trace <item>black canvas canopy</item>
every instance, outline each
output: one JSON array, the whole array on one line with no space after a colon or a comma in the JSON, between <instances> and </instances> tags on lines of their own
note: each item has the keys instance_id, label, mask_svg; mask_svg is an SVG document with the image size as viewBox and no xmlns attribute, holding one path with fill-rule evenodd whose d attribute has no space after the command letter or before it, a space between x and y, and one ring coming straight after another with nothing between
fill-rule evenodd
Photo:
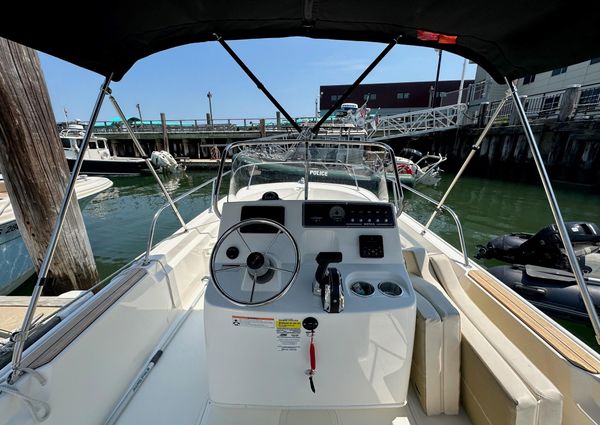
<instances>
[{"instance_id":1,"label":"black canvas canopy","mask_svg":"<svg viewBox=\"0 0 600 425\"><path fill-rule=\"evenodd\" d=\"M373 0L369 1L347 0L175 0L167 1L145 0L90 0L78 5L86 10L71 10L68 3L12 1L3 3L0 36L10 39L104 75L114 73L113 80L120 80L137 60L159 51L184 44L214 40L215 32L227 40L303 36L315 38L382 42L387 43L400 35L399 43L440 48L473 60L482 66L499 82L505 76L511 79L552 69L600 56L600 25L598 21L598 5L594 1L534 0L479 1L471 0Z\"/></svg>"}]
</instances>

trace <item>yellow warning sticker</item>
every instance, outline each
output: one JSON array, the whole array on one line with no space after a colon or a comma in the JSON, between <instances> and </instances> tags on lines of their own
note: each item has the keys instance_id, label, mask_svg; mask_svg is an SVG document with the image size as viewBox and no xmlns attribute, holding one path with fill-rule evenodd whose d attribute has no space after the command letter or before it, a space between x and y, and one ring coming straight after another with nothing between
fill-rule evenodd
<instances>
[{"instance_id":1,"label":"yellow warning sticker","mask_svg":"<svg viewBox=\"0 0 600 425\"><path fill-rule=\"evenodd\" d=\"M277 320L276 321L276 328L279 329L299 329L301 328L301 324L300 320L292 319L279 319Z\"/></svg>"}]
</instances>

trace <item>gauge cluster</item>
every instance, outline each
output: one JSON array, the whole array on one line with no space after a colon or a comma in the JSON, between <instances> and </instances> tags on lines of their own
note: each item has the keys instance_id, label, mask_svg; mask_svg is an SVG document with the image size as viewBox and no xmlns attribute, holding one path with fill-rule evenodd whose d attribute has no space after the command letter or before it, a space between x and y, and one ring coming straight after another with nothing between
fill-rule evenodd
<instances>
[{"instance_id":1,"label":"gauge cluster","mask_svg":"<svg viewBox=\"0 0 600 425\"><path fill-rule=\"evenodd\" d=\"M390 204L382 203L340 202L305 202L303 206L303 225L306 227L395 227L395 220L393 208Z\"/></svg>"}]
</instances>

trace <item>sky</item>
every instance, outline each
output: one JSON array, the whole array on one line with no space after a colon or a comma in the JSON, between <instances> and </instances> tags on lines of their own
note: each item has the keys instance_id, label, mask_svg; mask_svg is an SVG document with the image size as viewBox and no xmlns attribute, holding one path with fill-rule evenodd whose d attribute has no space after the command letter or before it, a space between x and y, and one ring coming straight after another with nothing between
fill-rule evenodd
<instances>
[{"instance_id":1,"label":"sky","mask_svg":"<svg viewBox=\"0 0 600 425\"><path fill-rule=\"evenodd\" d=\"M140 104L143 120L160 120L160 113L164 112L169 120L182 119L204 119L209 108L207 93L212 92L212 106L214 119L241 118L270 118L275 116L275 108L217 42L191 44L157 53L138 61L122 80L111 84L113 93L127 117L138 116L136 104ZM314 115L315 100L319 97L319 85L351 84L384 48L385 44L375 43L307 39L296 38L231 41L230 45L293 117ZM104 78L100 75L40 52L40 59L57 121L65 121L64 108L68 111L69 119L89 120L92 107ZM422 81L434 81L438 54L431 48L397 45L382 61L363 82L372 83ZM461 79L463 58L444 51L439 80ZM106 99L98 120L110 120L117 116L110 102ZM474 79L476 67L468 64L465 79Z\"/></svg>"}]
</instances>

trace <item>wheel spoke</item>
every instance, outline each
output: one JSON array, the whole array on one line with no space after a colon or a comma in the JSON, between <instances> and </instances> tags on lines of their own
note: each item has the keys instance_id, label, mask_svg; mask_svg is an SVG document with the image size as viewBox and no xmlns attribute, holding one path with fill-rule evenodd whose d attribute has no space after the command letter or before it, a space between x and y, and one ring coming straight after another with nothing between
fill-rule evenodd
<instances>
[{"instance_id":1,"label":"wheel spoke","mask_svg":"<svg viewBox=\"0 0 600 425\"><path fill-rule=\"evenodd\" d=\"M266 253L270 252L270 251L273 246L275 242L278 237L282 232L279 228L278 231L276 235L274 237L270 243L268 247L264 253L266 254Z\"/></svg>"},{"instance_id":2,"label":"wheel spoke","mask_svg":"<svg viewBox=\"0 0 600 425\"><path fill-rule=\"evenodd\" d=\"M285 269L272 266L269 266L266 268L278 271L282 271L290 273L294 273L294 271Z\"/></svg>"},{"instance_id":3,"label":"wheel spoke","mask_svg":"<svg viewBox=\"0 0 600 425\"><path fill-rule=\"evenodd\" d=\"M256 284L256 277L257 276L253 275L253 283L251 291L250 299L250 303L252 303Z\"/></svg>"},{"instance_id":4,"label":"wheel spoke","mask_svg":"<svg viewBox=\"0 0 600 425\"><path fill-rule=\"evenodd\" d=\"M248 244L242 235L239 228L237 228L236 231L240 237L244 244L246 246L250 253L254 252L251 249Z\"/></svg>"},{"instance_id":5,"label":"wheel spoke","mask_svg":"<svg viewBox=\"0 0 600 425\"><path fill-rule=\"evenodd\" d=\"M234 270L238 270L242 268L246 268L247 266L244 264L225 264L227 265L223 265L223 268L215 270L216 272L229 271Z\"/></svg>"}]
</instances>

